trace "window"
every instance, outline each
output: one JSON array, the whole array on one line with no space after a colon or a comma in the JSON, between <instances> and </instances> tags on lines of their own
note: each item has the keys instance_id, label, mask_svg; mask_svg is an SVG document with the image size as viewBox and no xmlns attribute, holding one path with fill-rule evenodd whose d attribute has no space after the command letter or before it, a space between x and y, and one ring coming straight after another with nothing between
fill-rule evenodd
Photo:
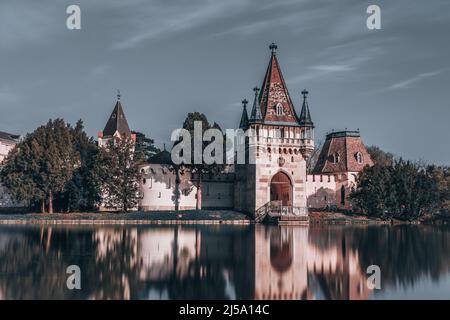
<instances>
[{"instance_id":1,"label":"window","mask_svg":"<svg viewBox=\"0 0 450 320\"><path fill-rule=\"evenodd\" d=\"M361 153L359 152L358 151L355 155L355 158L357 162L361 164L362 162L363 164L363 157Z\"/></svg>"},{"instance_id":2,"label":"window","mask_svg":"<svg viewBox=\"0 0 450 320\"><path fill-rule=\"evenodd\" d=\"M283 115L283 107L281 103L278 103L276 106L276 114L279 116Z\"/></svg>"},{"instance_id":3,"label":"window","mask_svg":"<svg viewBox=\"0 0 450 320\"><path fill-rule=\"evenodd\" d=\"M333 154L332 159L333 163L338 163L340 161L340 157L339 152L338 154L337 152Z\"/></svg>"}]
</instances>

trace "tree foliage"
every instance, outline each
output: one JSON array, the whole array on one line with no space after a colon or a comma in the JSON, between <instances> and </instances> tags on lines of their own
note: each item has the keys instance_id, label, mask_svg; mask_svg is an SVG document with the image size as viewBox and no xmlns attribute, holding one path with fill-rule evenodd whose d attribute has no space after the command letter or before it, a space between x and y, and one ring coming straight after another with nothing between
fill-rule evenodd
<instances>
[{"instance_id":1,"label":"tree foliage","mask_svg":"<svg viewBox=\"0 0 450 320\"><path fill-rule=\"evenodd\" d=\"M135 153L137 158L143 161L149 161L150 158L161 151L161 150L154 145L154 140L150 138L146 137L146 135L140 132L136 132L132 131L136 135L135 148Z\"/></svg>"},{"instance_id":2,"label":"tree foliage","mask_svg":"<svg viewBox=\"0 0 450 320\"><path fill-rule=\"evenodd\" d=\"M1 178L2 182L16 201L21 202L26 202L31 205L38 200L41 204L41 210L45 212L45 202L47 199L48 205L48 212L53 214L53 204L54 196L59 193L64 191L68 183L73 177L74 171L80 164L80 157L74 146L73 140L72 129L61 119L51 120L45 125L38 128L32 133L27 135L25 138L6 159L6 164L1 172Z\"/></svg>"},{"instance_id":3,"label":"tree foliage","mask_svg":"<svg viewBox=\"0 0 450 320\"><path fill-rule=\"evenodd\" d=\"M357 189L350 196L353 203L357 208L371 216L386 218L394 218L408 220L414 220L426 213L432 213L441 210L444 206L448 206L450 200L448 188L450 186L449 169L435 166L427 166L401 159L393 160L390 164L385 162L376 162L374 166L365 168L358 177Z\"/></svg>"},{"instance_id":4,"label":"tree foliage","mask_svg":"<svg viewBox=\"0 0 450 320\"><path fill-rule=\"evenodd\" d=\"M102 182L103 200L106 207L124 211L127 212L137 206L140 198L139 191L139 183L141 176L138 165L140 160L135 156L134 149L134 141L129 138L122 138L120 139L111 139L107 147L100 150L98 162L101 167L100 172Z\"/></svg>"},{"instance_id":5,"label":"tree foliage","mask_svg":"<svg viewBox=\"0 0 450 320\"><path fill-rule=\"evenodd\" d=\"M190 134L191 140L191 158L189 163L184 163L179 166L180 171L188 170L194 176L197 190L196 199L196 209L201 209L201 200L202 182L205 175L216 174L222 171L225 166L224 164L226 156L225 151L221 163L206 164L204 160L200 163L195 163L194 154L194 123L198 121L202 123L202 129L201 138L202 136L201 150L202 156L206 147L210 144L214 142L214 140L210 141L204 141L203 138L204 133L209 129L217 129L222 132L220 126L216 123L211 124L203 113L196 112L192 113L189 113L183 123L183 129L187 130ZM222 144L226 143L224 138ZM174 145L180 142L176 141Z\"/></svg>"},{"instance_id":6,"label":"tree foliage","mask_svg":"<svg viewBox=\"0 0 450 320\"><path fill-rule=\"evenodd\" d=\"M81 119L74 128L60 119L50 121L25 137L8 156L0 173L1 181L15 201L28 204L30 208L40 204L41 212L45 212L48 206L48 212L52 214L54 206L57 211L71 212L76 211L92 211L97 209L102 201L109 206L127 211L137 205L139 174L137 164L139 157L134 156L134 142L129 139L118 139L106 149L99 149L95 141L85 133Z\"/></svg>"},{"instance_id":7,"label":"tree foliage","mask_svg":"<svg viewBox=\"0 0 450 320\"><path fill-rule=\"evenodd\" d=\"M366 148L374 164L378 164L382 166L388 166L392 165L394 160L394 156L392 153L386 152L381 149L377 146L370 146Z\"/></svg>"}]
</instances>

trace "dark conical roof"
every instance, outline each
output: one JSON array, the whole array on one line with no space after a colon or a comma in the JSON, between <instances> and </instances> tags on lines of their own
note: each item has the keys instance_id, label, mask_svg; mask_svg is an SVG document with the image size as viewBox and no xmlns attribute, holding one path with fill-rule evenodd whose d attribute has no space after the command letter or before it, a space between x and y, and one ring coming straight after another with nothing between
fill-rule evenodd
<instances>
[{"instance_id":1,"label":"dark conical roof","mask_svg":"<svg viewBox=\"0 0 450 320\"><path fill-rule=\"evenodd\" d=\"M258 93L260 89L257 87L256 87L252 90L254 90L255 94L252 111L251 112L250 122L261 122L262 120L262 116L260 107L258 101Z\"/></svg>"},{"instance_id":2,"label":"dark conical roof","mask_svg":"<svg viewBox=\"0 0 450 320\"><path fill-rule=\"evenodd\" d=\"M303 103L300 115L299 120L300 125L305 126L313 126L313 124L310 112L309 107L307 100L307 97L308 91L305 90L302 92L303 96Z\"/></svg>"},{"instance_id":3,"label":"dark conical roof","mask_svg":"<svg viewBox=\"0 0 450 320\"><path fill-rule=\"evenodd\" d=\"M127 122L119 97L114 109L103 131L103 136L113 136L117 131L121 137L131 137L131 131Z\"/></svg>"},{"instance_id":4,"label":"dark conical roof","mask_svg":"<svg viewBox=\"0 0 450 320\"><path fill-rule=\"evenodd\" d=\"M245 129L246 128L247 128L249 120L247 111L246 106L248 102L245 98L242 102L243 106L243 110L240 122L239 128Z\"/></svg>"}]
</instances>

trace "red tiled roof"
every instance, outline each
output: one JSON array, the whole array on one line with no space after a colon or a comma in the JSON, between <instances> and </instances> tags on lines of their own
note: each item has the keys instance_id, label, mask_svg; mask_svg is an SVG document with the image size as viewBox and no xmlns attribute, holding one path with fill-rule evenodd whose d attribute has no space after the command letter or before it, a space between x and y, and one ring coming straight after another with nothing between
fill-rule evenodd
<instances>
[{"instance_id":1,"label":"red tiled roof","mask_svg":"<svg viewBox=\"0 0 450 320\"><path fill-rule=\"evenodd\" d=\"M259 102L264 122L278 122L298 124L298 120L295 109L289 94L287 87L283 78L279 63L275 53L273 52L265 75L264 80L259 97ZM283 108L283 115L277 115L277 105L281 104Z\"/></svg>"},{"instance_id":2,"label":"red tiled roof","mask_svg":"<svg viewBox=\"0 0 450 320\"><path fill-rule=\"evenodd\" d=\"M358 172L360 172L367 165L372 166L373 162L362 141L359 132L355 131L343 131L339 132L335 132L327 135L325 143L322 149L313 172L318 174L325 173ZM358 152L362 158L362 163L358 162ZM333 161L336 156L340 159L337 162Z\"/></svg>"}]
</instances>

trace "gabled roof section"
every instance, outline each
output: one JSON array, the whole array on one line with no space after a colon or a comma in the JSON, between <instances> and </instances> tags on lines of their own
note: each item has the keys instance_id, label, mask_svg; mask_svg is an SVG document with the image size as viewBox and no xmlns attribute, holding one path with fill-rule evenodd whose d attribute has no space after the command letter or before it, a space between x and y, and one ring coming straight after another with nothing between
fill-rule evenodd
<instances>
[{"instance_id":1,"label":"gabled roof section","mask_svg":"<svg viewBox=\"0 0 450 320\"><path fill-rule=\"evenodd\" d=\"M270 47L272 54L265 76L259 97L259 102L262 115L264 122L268 121L271 123L276 122L289 123L287 124L298 125L298 120L294 106L290 97L287 87L283 78L280 66L276 54L277 45L273 44Z\"/></svg>"},{"instance_id":2,"label":"gabled roof section","mask_svg":"<svg viewBox=\"0 0 450 320\"><path fill-rule=\"evenodd\" d=\"M114 136L117 131L121 137L131 137L131 132L122 107L120 99L120 94L119 92L116 104L112 113L110 116L108 121L103 131L103 137L110 137Z\"/></svg>"}]
</instances>

